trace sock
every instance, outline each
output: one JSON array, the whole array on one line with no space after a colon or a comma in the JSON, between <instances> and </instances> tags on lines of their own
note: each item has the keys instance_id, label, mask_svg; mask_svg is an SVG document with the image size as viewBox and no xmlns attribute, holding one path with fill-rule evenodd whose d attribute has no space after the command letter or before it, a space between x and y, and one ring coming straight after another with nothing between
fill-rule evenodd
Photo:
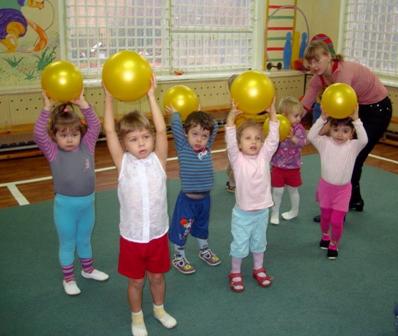
<instances>
[{"instance_id":1,"label":"sock","mask_svg":"<svg viewBox=\"0 0 398 336\"><path fill-rule=\"evenodd\" d=\"M143 314L142 310L136 313L132 312L131 317L132 315L132 326L131 324L132 330L132 335L135 336L146 336L148 335L144 320Z\"/></svg>"},{"instance_id":2,"label":"sock","mask_svg":"<svg viewBox=\"0 0 398 336\"><path fill-rule=\"evenodd\" d=\"M199 247L199 248L202 252L208 249L208 241L207 239L203 239L197 238L198 243Z\"/></svg>"},{"instance_id":3,"label":"sock","mask_svg":"<svg viewBox=\"0 0 398 336\"><path fill-rule=\"evenodd\" d=\"M231 273L239 273L241 272L241 268L242 258L232 257L231 264Z\"/></svg>"},{"instance_id":4,"label":"sock","mask_svg":"<svg viewBox=\"0 0 398 336\"><path fill-rule=\"evenodd\" d=\"M287 212L282 213L282 217L286 220L290 220L296 217L297 217L299 210L299 206L300 196L298 190L298 188L288 186L287 188L288 190L291 203L291 209Z\"/></svg>"},{"instance_id":5,"label":"sock","mask_svg":"<svg viewBox=\"0 0 398 336\"><path fill-rule=\"evenodd\" d=\"M170 315L165 311L163 304L159 305L153 304L153 312L156 319L160 321L163 326L169 329L175 327L177 323L177 321Z\"/></svg>"},{"instance_id":6,"label":"sock","mask_svg":"<svg viewBox=\"0 0 398 336\"><path fill-rule=\"evenodd\" d=\"M181 258L185 258L185 248L184 246L174 245L175 256L178 258L183 257Z\"/></svg>"},{"instance_id":7,"label":"sock","mask_svg":"<svg viewBox=\"0 0 398 336\"><path fill-rule=\"evenodd\" d=\"M283 186L282 188L272 188L272 196L274 204L274 205L272 208L271 214L270 221L272 224L279 224L279 211L281 203L284 190Z\"/></svg>"},{"instance_id":8,"label":"sock","mask_svg":"<svg viewBox=\"0 0 398 336\"><path fill-rule=\"evenodd\" d=\"M62 269L63 274L65 282L75 281L74 274L74 266L73 264L68 266L63 266Z\"/></svg>"},{"instance_id":9,"label":"sock","mask_svg":"<svg viewBox=\"0 0 398 336\"><path fill-rule=\"evenodd\" d=\"M253 269L255 270L259 269L263 267L264 253L253 253Z\"/></svg>"},{"instance_id":10,"label":"sock","mask_svg":"<svg viewBox=\"0 0 398 336\"><path fill-rule=\"evenodd\" d=\"M80 258L81 265L85 273L92 273L94 269L93 264L93 258Z\"/></svg>"}]
</instances>

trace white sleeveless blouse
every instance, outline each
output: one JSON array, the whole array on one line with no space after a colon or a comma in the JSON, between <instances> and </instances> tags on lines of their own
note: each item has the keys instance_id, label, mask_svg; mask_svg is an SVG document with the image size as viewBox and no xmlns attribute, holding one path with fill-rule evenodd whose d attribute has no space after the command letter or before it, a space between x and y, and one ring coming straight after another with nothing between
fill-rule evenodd
<instances>
[{"instance_id":1,"label":"white sleeveless blouse","mask_svg":"<svg viewBox=\"0 0 398 336\"><path fill-rule=\"evenodd\" d=\"M121 168L118 180L118 195L120 207L120 222L119 226L121 236L127 240L140 243L146 243L162 236L168 231L169 221L167 207L166 174L156 154L153 151L146 159L138 159L128 153L123 154Z\"/></svg>"}]
</instances>

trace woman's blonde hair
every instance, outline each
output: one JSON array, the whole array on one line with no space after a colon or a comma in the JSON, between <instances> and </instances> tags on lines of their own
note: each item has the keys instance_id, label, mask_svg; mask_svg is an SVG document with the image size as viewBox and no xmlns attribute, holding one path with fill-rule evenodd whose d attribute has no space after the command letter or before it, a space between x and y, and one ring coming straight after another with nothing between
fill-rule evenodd
<instances>
[{"instance_id":1,"label":"woman's blonde hair","mask_svg":"<svg viewBox=\"0 0 398 336\"><path fill-rule=\"evenodd\" d=\"M288 115L292 113L298 112L302 113L303 109L302 105L298 99L294 97L288 96L289 97L282 98L278 105L278 113L286 115Z\"/></svg>"},{"instance_id":2,"label":"woman's blonde hair","mask_svg":"<svg viewBox=\"0 0 398 336\"><path fill-rule=\"evenodd\" d=\"M83 137L87 130L86 124L82 121L78 114L75 112L73 104L69 103L65 103L57 106L53 109L50 120L49 125L49 132L50 136L54 139L58 131L63 131L69 129L73 131L79 131L82 137Z\"/></svg>"},{"instance_id":3,"label":"woman's blonde hair","mask_svg":"<svg viewBox=\"0 0 398 336\"><path fill-rule=\"evenodd\" d=\"M242 135L243 131L248 128L250 128L252 127L260 130L261 135L261 139L263 142L264 138L264 133L262 128L262 124L259 123L252 119L248 119L243 122L242 123L237 129L236 134L236 138L239 145Z\"/></svg>"},{"instance_id":4,"label":"woman's blonde hair","mask_svg":"<svg viewBox=\"0 0 398 336\"><path fill-rule=\"evenodd\" d=\"M333 60L339 61L343 61L344 59L343 55L337 54L333 56L329 49L327 44L323 41L321 40L311 41L310 43L305 50L304 57L304 59L305 63L309 63L313 60L319 61L320 56L323 55L329 55L332 59Z\"/></svg>"},{"instance_id":5,"label":"woman's blonde hair","mask_svg":"<svg viewBox=\"0 0 398 336\"><path fill-rule=\"evenodd\" d=\"M153 136L154 134L154 130L152 125L146 116L138 111L133 111L126 114L117 122L116 126L118 135L122 139L129 133L133 131L146 129L150 131Z\"/></svg>"}]
</instances>

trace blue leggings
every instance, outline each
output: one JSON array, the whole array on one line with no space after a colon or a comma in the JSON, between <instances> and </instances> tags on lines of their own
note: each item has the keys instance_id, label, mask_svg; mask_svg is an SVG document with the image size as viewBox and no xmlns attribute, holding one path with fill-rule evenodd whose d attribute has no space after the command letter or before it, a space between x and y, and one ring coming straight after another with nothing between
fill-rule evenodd
<instances>
[{"instance_id":1,"label":"blue leggings","mask_svg":"<svg viewBox=\"0 0 398 336\"><path fill-rule=\"evenodd\" d=\"M92 258L91 237L95 220L95 207L94 209L95 194L93 193L87 196L68 196L56 194L54 201L54 220L59 239L59 258L61 266L65 267L73 264L76 249L79 258Z\"/></svg>"}]
</instances>

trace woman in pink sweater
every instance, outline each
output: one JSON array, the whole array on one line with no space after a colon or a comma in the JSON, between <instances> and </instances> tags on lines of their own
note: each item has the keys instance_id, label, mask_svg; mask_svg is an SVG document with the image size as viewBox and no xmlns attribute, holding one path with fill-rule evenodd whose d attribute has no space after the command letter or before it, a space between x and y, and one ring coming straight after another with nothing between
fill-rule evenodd
<instances>
[{"instance_id":1,"label":"woman in pink sweater","mask_svg":"<svg viewBox=\"0 0 398 336\"><path fill-rule=\"evenodd\" d=\"M364 203L360 191L360 179L363 165L368 155L385 132L390 122L392 114L392 107L387 90L374 73L366 67L358 63L343 60L342 55L333 55L325 42L321 41L312 41L306 49L304 57L306 66L313 75L309 83L308 88L302 100L302 104L308 112L315 101L318 94L331 84L339 82L348 84L354 89L358 97L359 109L359 116L362 121L369 140L367 144L358 155L355 163L351 179L352 187L352 195L350 201L349 208L358 211L363 211Z\"/></svg>"}]
</instances>

